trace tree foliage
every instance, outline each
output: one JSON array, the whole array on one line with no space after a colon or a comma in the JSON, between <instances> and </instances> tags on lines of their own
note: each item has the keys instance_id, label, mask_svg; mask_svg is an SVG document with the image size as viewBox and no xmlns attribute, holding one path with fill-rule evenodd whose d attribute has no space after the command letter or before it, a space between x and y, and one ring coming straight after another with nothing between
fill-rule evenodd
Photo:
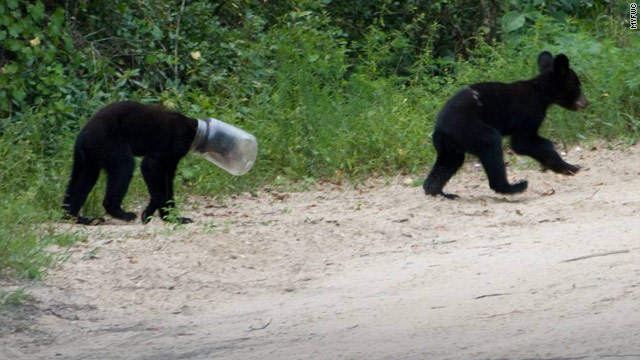
<instances>
[{"instance_id":1,"label":"tree foliage","mask_svg":"<svg viewBox=\"0 0 640 360\"><path fill-rule=\"evenodd\" d=\"M76 104L83 104L90 98L126 97L138 93L161 93L166 90L194 86L213 94L233 97L253 95L278 65L273 58L274 45L270 35L302 25L327 34L343 44L351 68L374 65L377 76L411 75L415 64L426 53L445 62L454 62L457 56L465 56L481 41L492 43L533 23L540 15L551 15L563 21L568 15L591 20L615 12L609 0L486 0L430 0L325 0L319 1L227 0L214 2L207 0L144 0L138 1L34 0L28 1L8 0L0 4L0 114L3 126L22 117L29 109L48 104L50 115L56 117L77 112Z\"/></svg>"}]
</instances>

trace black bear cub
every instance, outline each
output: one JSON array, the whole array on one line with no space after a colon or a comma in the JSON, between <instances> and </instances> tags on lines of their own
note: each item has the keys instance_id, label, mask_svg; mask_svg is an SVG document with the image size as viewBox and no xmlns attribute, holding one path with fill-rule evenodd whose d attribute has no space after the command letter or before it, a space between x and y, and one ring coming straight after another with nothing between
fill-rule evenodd
<instances>
[{"instance_id":1,"label":"black bear cub","mask_svg":"<svg viewBox=\"0 0 640 360\"><path fill-rule=\"evenodd\" d=\"M502 136L511 136L511 147L516 153L529 156L541 163L544 168L559 173L571 175L576 173L581 167L565 162L555 150L552 142L538 134L539 127L543 121L548 107L553 103L569 110L576 111L587 107L588 102L581 90L580 82L574 71L570 69L568 57L563 54L553 57L550 52L544 51L537 56L539 75L529 80L519 81L511 83L488 82L474 84L462 90L449 99L439 114L432 137L437 153L436 161L423 185L426 195L441 195L452 200L458 195L443 193L443 187L462 165L467 152L478 156L488 178L490 188L498 193L510 194L523 192L527 187L527 181L510 184L507 179L502 150Z\"/></svg>"},{"instance_id":2,"label":"black bear cub","mask_svg":"<svg viewBox=\"0 0 640 360\"><path fill-rule=\"evenodd\" d=\"M128 221L136 219L136 214L123 210L121 204L129 185L135 166L134 156L143 156L141 170L151 198L147 207L142 213L142 221L147 222L157 209L163 220L169 220L169 210L174 206L173 193L173 182L177 166L180 160L189 152L198 127L198 120L156 107L128 101L111 104L99 110L81 131L77 137L74 148L72 172L62 206L68 217L74 217L79 224L95 224L99 219L86 218L78 215L90 192L99 177L100 170L104 169L107 175L106 192L103 203L106 212L116 218ZM190 223L190 218L176 218L179 223Z\"/></svg>"}]
</instances>

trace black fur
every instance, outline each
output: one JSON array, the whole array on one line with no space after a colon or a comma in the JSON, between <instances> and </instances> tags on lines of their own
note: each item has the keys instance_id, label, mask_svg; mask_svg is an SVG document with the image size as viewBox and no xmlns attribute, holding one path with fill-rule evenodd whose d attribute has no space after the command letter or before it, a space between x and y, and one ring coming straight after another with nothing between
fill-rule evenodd
<instances>
[{"instance_id":1,"label":"black fur","mask_svg":"<svg viewBox=\"0 0 640 360\"><path fill-rule=\"evenodd\" d=\"M580 81L574 71L569 68L568 58L563 53L554 57L548 52L544 51L538 55L539 76L528 80L509 83L488 82L474 84L454 95L445 105L438 116L433 135L433 140L437 153L436 161L423 185L425 193L429 195L442 195L453 200L457 195L444 193L442 189L463 163L466 153L470 153L478 156L488 177L490 188L499 193L508 194L523 192L527 187L527 180L510 185L507 179L502 150L502 136L511 136L511 147L516 153L530 156L542 164L544 168L565 174L575 174L580 167L566 163L555 150L552 141L538 135L538 129L543 121L548 107L552 104L557 104L567 109L575 111L586 107L588 102L581 91Z\"/></svg>"},{"instance_id":2,"label":"black fur","mask_svg":"<svg viewBox=\"0 0 640 360\"><path fill-rule=\"evenodd\" d=\"M78 223L89 225L100 221L78 215L96 181L102 168L107 174L107 184L103 205L107 213L116 218L128 221L134 220L136 215L121 208L122 201L127 191L135 166L134 156L143 156L141 171L151 197L148 205L141 215L142 221L146 223L158 209L162 219L169 220L169 209L174 207L173 181L178 163L189 151L197 129L198 121L175 112L170 112L160 108L133 102L125 101L111 104L98 111L80 132L75 142L73 168L62 207L66 212L68 217L74 217ZM190 223L190 218L178 218L179 223Z\"/></svg>"}]
</instances>

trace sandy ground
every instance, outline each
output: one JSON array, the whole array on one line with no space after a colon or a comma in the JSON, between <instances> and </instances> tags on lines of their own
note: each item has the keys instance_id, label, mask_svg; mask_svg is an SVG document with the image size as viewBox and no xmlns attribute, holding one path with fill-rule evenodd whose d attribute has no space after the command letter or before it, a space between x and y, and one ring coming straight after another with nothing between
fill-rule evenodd
<instances>
[{"instance_id":1,"label":"sandy ground","mask_svg":"<svg viewBox=\"0 0 640 360\"><path fill-rule=\"evenodd\" d=\"M355 185L321 184L303 193L284 193L267 189L257 194L237 196L221 206L206 198L192 198L183 207L196 223L175 228L155 220L147 226L109 220L104 226L90 227L62 224L60 230L85 234L88 240L73 247L69 261L54 270L48 278L27 288L37 301L20 312L0 317L0 359L640 359L640 146L601 146L571 149L565 158L584 167L574 178L541 172L528 160L510 157L510 180L529 179L529 191L509 198L490 191L483 172L471 159L446 188L462 197L455 201L424 196L421 188L404 177ZM4 289L22 285L3 283Z\"/></svg>"}]
</instances>

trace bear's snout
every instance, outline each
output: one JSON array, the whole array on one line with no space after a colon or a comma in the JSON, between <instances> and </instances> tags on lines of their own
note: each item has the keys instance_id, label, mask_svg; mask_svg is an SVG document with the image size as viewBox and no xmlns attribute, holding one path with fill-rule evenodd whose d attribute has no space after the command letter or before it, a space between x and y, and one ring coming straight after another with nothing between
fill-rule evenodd
<instances>
[{"instance_id":1,"label":"bear's snout","mask_svg":"<svg viewBox=\"0 0 640 360\"><path fill-rule=\"evenodd\" d=\"M582 92L578 98L575 103L575 107L577 111L584 109L589 105L589 102Z\"/></svg>"}]
</instances>

